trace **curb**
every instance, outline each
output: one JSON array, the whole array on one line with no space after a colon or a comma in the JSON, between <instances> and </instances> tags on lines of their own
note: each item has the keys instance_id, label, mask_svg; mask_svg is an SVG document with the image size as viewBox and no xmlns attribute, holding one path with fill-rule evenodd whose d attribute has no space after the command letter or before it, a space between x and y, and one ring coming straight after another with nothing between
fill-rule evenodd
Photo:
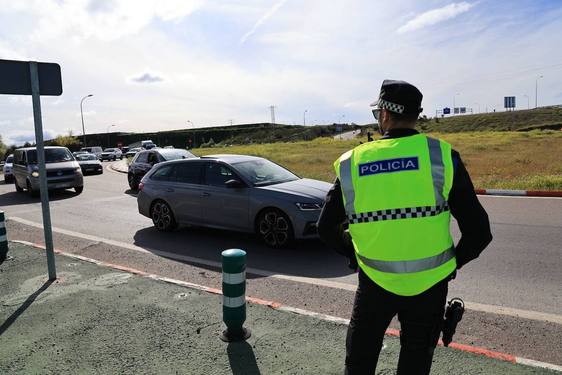
<instances>
[{"instance_id":1,"label":"curb","mask_svg":"<svg viewBox=\"0 0 562 375\"><path fill-rule=\"evenodd\" d=\"M476 194L481 195L507 196L520 196L543 197L562 197L562 191L551 191L529 190L518 190L496 189L475 189Z\"/></svg>"},{"instance_id":2,"label":"curb","mask_svg":"<svg viewBox=\"0 0 562 375\"><path fill-rule=\"evenodd\" d=\"M108 166L107 165L107 169L111 170L112 171L120 173L124 173L125 174L129 172L125 171L115 168L114 168L113 164L116 162L112 163Z\"/></svg>"},{"instance_id":3,"label":"curb","mask_svg":"<svg viewBox=\"0 0 562 375\"><path fill-rule=\"evenodd\" d=\"M102 266L130 273L140 276L172 284L190 288L217 295L222 295L222 291L218 289L197 284L152 274L129 267L110 263L54 249L54 253ZM498 352L479 347L452 342L449 346L449 348L487 357L490 358L516 364L553 370L562 372L562 366L520 357L505 353ZM311 317L338 324L349 325L349 319L342 318L338 317L283 305L281 303L265 300L258 298L246 296L246 301L252 303L269 307L276 310L288 312ZM37 249L45 250L45 246L25 241L15 240L11 242L30 246ZM387 336L400 337L400 331L396 329L387 329L385 333ZM443 344L440 339L437 345L442 346Z\"/></svg>"}]
</instances>

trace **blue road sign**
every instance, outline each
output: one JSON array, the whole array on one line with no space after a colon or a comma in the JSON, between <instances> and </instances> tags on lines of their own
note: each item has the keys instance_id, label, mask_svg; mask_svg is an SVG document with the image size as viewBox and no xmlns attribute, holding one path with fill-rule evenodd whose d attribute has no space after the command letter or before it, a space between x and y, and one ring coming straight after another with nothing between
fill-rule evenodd
<instances>
[{"instance_id":1,"label":"blue road sign","mask_svg":"<svg viewBox=\"0 0 562 375\"><path fill-rule=\"evenodd\" d=\"M447 115L451 113L451 109L449 107L445 107L444 109L443 107L443 114Z\"/></svg>"}]
</instances>

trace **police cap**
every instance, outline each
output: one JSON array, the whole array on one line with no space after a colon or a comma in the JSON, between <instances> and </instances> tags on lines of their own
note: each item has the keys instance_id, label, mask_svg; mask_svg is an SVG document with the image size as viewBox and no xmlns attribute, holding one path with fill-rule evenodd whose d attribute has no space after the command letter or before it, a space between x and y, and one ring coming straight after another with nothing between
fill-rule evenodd
<instances>
[{"instance_id":1,"label":"police cap","mask_svg":"<svg viewBox=\"0 0 562 375\"><path fill-rule=\"evenodd\" d=\"M415 86L407 82L398 80L384 80L382 84L379 99L370 106L375 106L380 109L384 108L390 111L400 114L417 114L421 113L423 109L421 106L423 95Z\"/></svg>"}]
</instances>

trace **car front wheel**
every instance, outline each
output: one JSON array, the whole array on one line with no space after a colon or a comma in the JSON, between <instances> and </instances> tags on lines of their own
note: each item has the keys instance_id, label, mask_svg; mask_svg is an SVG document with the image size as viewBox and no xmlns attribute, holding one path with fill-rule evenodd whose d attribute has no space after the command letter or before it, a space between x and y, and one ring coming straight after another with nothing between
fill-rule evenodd
<instances>
[{"instance_id":1,"label":"car front wheel","mask_svg":"<svg viewBox=\"0 0 562 375\"><path fill-rule=\"evenodd\" d=\"M20 193L24 191L24 189L18 185L17 181L14 177L14 182L16 190L16 191Z\"/></svg>"},{"instance_id":2,"label":"car front wheel","mask_svg":"<svg viewBox=\"0 0 562 375\"><path fill-rule=\"evenodd\" d=\"M176 227L176 222L171 209L169 205L162 201L158 201L153 204L151 212L151 217L153 221L154 226L160 231L173 231Z\"/></svg>"},{"instance_id":3,"label":"car front wheel","mask_svg":"<svg viewBox=\"0 0 562 375\"><path fill-rule=\"evenodd\" d=\"M291 243L294 237L291 221L287 215L278 209L273 208L269 208L260 213L257 220L257 233L268 246L274 248L281 248L286 246Z\"/></svg>"}]
</instances>

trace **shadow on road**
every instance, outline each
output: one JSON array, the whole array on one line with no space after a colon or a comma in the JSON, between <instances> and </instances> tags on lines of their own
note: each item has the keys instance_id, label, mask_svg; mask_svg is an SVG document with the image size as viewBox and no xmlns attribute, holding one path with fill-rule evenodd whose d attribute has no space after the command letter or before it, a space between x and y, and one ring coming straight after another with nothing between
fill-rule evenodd
<instances>
[{"instance_id":1,"label":"shadow on road","mask_svg":"<svg viewBox=\"0 0 562 375\"><path fill-rule=\"evenodd\" d=\"M261 243L259 239L252 234L207 228L195 227L186 227L173 232L159 232L153 226L137 231L134 236L134 244L149 251L156 250L218 262L221 262L221 252L226 249L237 248L245 250L248 254L247 267L266 270L277 273L317 278L328 277L340 277L350 274L351 270L347 266L346 260L327 247L319 240L305 240L296 242L288 248L280 249L272 249ZM252 274L248 278L262 277ZM214 268L208 265L208 269Z\"/></svg>"},{"instance_id":2,"label":"shadow on road","mask_svg":"<svg viewBox=\"0 0 562 375\"><path fill-rule=\"evenodd\" d=\"M136 197L138 196L138 191L136 190L128 189L124 191L124 193L131 196Z\"/></svg>"},{"instance_id":3,"label":"shadow on road","mask_svg":"<svg viewBox=\"0 0 562 375\"><path fill-rule=\"evenodd\" d=\"M241 342L232 342L228 344L227 349L228 356L231 369L233 375L261 375L260 371L257 365L256 359L252 347L247 342L243 341Z\"/></svg>"},{"instance_id":4,"label":"shadow on road","mask_svg":"<svg viewBox=\"0 0 562 375\"><path fill-rule=\"evenodd\" d=\"M48 288L53 282L53 280L48 280L35 292L27 298L24 302L15 312L10 315L7 319L0 327L0 336L9 328L26 309L34 302L36 298Z\"/></svg>"},{"instance_id":5,"label":"shadow on road","mask_svg":"<svg viewBox=\"0 0 562 375\"><path fill-rule=\"evenodd\" d=\"M16 192L14 187L14 191L2 194L0 194L0 206L10 206L24 204L37 203L41 202L40 197L33 197L29 195L26 191L20 193ZM49 201L56 201L71 198L77 196L76 192L69 190L60 190L56 191L49 191Z\"/></svg>"}]
</instances>

